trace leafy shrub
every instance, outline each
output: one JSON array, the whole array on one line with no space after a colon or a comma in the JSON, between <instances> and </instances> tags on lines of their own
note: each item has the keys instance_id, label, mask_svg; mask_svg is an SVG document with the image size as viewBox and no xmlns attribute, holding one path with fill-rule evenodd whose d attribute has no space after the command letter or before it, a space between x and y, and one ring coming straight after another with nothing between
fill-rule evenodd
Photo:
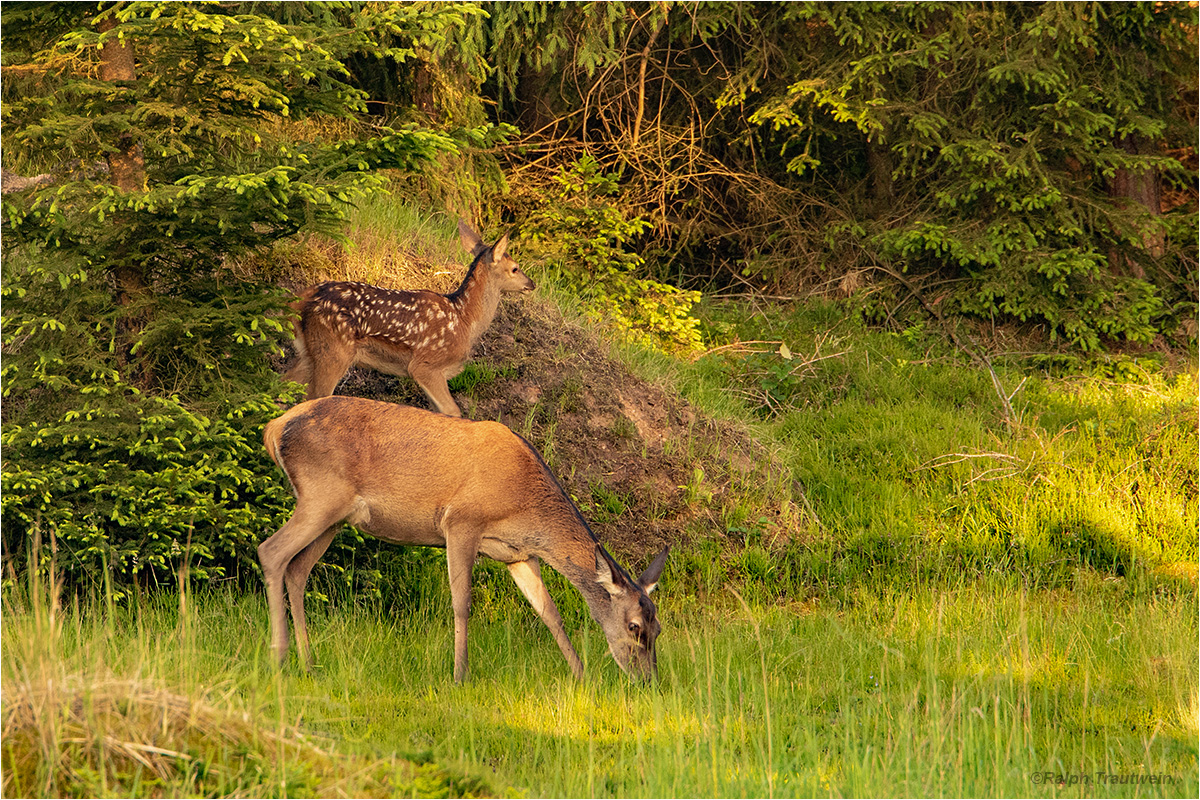
<instances>
[{"instance_id":1,"label":"leafy shrub","mask_svg":"<svg viewBox=\"0 0 1200 800\"><path fill-rule=\"evenodd\" d=\"M101 581L106 569L118 585L141 578L150 583L173 583L173 573L186 558L191 575L200 581L225 576L240 563L254 564L254 549L265 533L272 533L291 511L291 496L259 444L259 428L279 410L267 396L228 409L218 418L192 413L176 399L142 394L113 375L97 375L97 382L84 389L126 402L124 410L108 402L75 410L49 422L7 426L0 439L6 451L3 478L4 549L8 553L21 553L28 537L38 538L55 552L63 576L83 585Z\"/></svg>"},{"instance_id":2,"label":"leafy shrub","mask_svg":"<svg viewBox=\"0 0 1200 800\"><path fill-rule=\"evenodd\" d=\"M569 167L561 168L555 179L557 188L547 201L526 220L521 242L552 263L565 284L580 294L588 314L630 341L671 353L688 354L702 349L700 321L691 315L691 308L700 300L700 294L637 275L645 266L644 259L626 247L651 226L644 218L627 216L614 199L619 189L617 176L602 173L597 162L586 154Z\"/></svg>"},{"instance_id":3,"label":"leafy shrub","mask_svg":"<svg viewBox=\"0 0 1200 800\"><path fill-rule=\"evenodd\" d=\"M747 65L766 74L768 57L778 80L744 73L728 83L729 105L756 104L749 120L783 141L779 154L801 152L786 164L800 185L822 193L827 182L845 196L829 200L847 221L830 226L824 248L860 268L908 274L910 281L936 288L943 309L986 319L1014 319L1043 326L1050 335L1086 352L1120 340L1144 342L1176 325L1196 304L1195 283L1178 280L1195 274L1195 166L1185 155L1196 148L1194 112L1196 9L1176 4L1016 4L988 6L859 3L839 5L804 4L766 20L763 40L803 43L764 52ZM1174 187L1174 201L1158 196Z\"/></svg>"},{"instance_id":4,"label":"leafy shrub","mask_svg":"<svg viewBox=\"0 0 1200 800\"><path fill-rule=\"evenodd\" d=\"M225 577L242 562L253 562L256 543L281 523L291 505L289 492L261 446L261 426L279 413L278 398L287 396L265 356L279 350L286 320L279 311L284 293L250 283L232 283L224 292L198 291L190 297L172 297L143 310L146 324L137 350L154 359L157 378L172 377L173 392L153 391L132 384L114 350L120 318L105 281L89 270L60 271L39 254L31 260L16 258L6 265L3 294L4 396L8 413L0 439L4 452L2 474L5 554L20 556L39 537L45 549L39 559L55 552L62 575L77 584L102 583L106 569L118 588L127 581L172 582L174 570L186 559L196 580ZM199 275L198 286L216 282Z\"/></svg>"}]
</instances>

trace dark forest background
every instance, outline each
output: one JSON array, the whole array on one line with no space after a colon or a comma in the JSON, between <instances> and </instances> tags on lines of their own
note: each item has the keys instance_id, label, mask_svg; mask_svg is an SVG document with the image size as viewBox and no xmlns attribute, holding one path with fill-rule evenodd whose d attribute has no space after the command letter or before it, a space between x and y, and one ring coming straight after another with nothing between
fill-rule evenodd
<instances>
[{"instance_id":1,"label":"dark forest background","mask_svg":"<svg viewBox=\"0 0 1200 800\"><path fill-rule=\"evenodd\" d=\"M196 556L196 578L250 563L257 536L282 520L291 502L257 443L258 430L290 396L275 372L291 333L270 248L303 234L340 237L347 210L376 192L391 191L496 229L515 226L522 244L561 255L569 284L598 292L634 328L649 324L684 351L706 344L686 314L697 293L775 298L820 294L849 300L868 322L887 325L909 313L978 325L1016 326L1042 346L1086 355L1128 347L1193 348L1197 313L1197 7L1187 3L74 3L11 3L3 7L3 343L5 551L49 553L65 538L80 575L101 562L123 576L172 571L182 552Z\"/></svg>"}]
</instances>

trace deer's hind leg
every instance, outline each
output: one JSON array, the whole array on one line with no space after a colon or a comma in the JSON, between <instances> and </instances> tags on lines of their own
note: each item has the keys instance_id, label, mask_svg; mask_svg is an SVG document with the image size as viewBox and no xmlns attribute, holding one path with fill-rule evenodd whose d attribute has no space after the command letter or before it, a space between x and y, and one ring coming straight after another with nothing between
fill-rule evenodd
<instances>
[{"instance_id":1,"label":"deer's hind leg","mask_svg":"<svg viewBox=\"0 0 1200 800\"><path fill-rule=\"evenodd\" d=\"M331 395L339 382L355 361L356 343L349 332L340 327L331 327L325 320L315 317L308 321L304 335L304 344L310 369L306 399L310 400Z\"/></svg>"},{"instance_id":2,"label":"deer's hind leg","mask_svg":"<svg viewBox=\"0 0 1200 800\"><path fill-rule=\"evenodd\" d=\"M296 357L284 375L284 379L290 381L307 385L311 381L312 365L303 345L303 339L297 338L295 341Z\"/></svg>"},{"instance_id":3,"label":"deer's hind leg","mask_svg":"<svg viewBox=\"0 0 1200 800\"><path fill-rule=\"evenodd\" d=\"M349 513L344 506L325 503L320 505L299 502L293 516L274 534L261 543L257 550L267 591L271 635L271 648L278 663L283 664L288 650L287 607L284 602L284 584L286 572L293 559L320 538ZM301 589L298 602L303 605L303 593Z\"/></svg>"},{"instance_id":4,"label":"deer's hind leg","mask_svg":"<svg viewBox=\"0 0 1200 800\"><path fill-rule=\"evenodd\" d=\"M311 381L312 371L312 362L309 355L303 330L304 309L302 303L298 304L293 304L293 308L301 313L301 318L295 320L293 346L295 357L284 376L285 380L291 381L307 385Z\"/></svg>"},{"instance_id":5,"label":"deer's hind leg","mask_svg":"<svg viewBox=\"0 0 1200 800\"><path fill-rule=\"evenodd\" d=\"M310 646L306 627L305 600L305 590L307 581L313 567L324 553L340 527L337 523L326 530L292 559L287 565L284 578L291 612L298 653L302 663L309 671L314 666L315 660Z\"/></svg>"}]
</instances>

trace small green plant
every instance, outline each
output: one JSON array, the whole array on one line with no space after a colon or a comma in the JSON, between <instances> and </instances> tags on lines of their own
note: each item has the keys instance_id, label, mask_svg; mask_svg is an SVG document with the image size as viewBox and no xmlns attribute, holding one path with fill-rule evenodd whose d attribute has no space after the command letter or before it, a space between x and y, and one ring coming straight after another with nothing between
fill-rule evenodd
<instances>
[{"instance_id":1,"label":"small green plant","mask_svg":"<svg viewBox=\"0 0 1200 800\"><path fill-rule=\"evenodd\" d=\"M620 414L615 417L612 427L612 430L615 435L623 439L633 440L639 437L636 425L626 415Z\"/></svg>"},{"instance_id":2,"label":"small green plant","mask_svg":"<svg viewBox=\"0 0 1200 800\"><path fill-rule=\"evenodd\" d=\"M713 492L706 482L706 475L704 469L699 466L694 466L691 478L688 483L680 487L683 491L685 502L689 505L708 505L712 503L714 498Z\"/></svg>"},{"instance_id":3,"label":"small green plant","mask_svg":"<svg viewBox=\"0 0 1200 800\"><path fill-rule=\"evenodd\" d=\"M580 295L588 315L626 339L665 352L686 355L703 349L700 322L690 313L701 294L640 276L646 266L644 258L627 248L651 226L644 218L628 216L616 203L619 187L617 175L602 173L596 160L587 154L555 176L556 190L527 220L521 239L522 245L549 262L565 284Z\"/></svg>"},{"instance_id":4,"label":"small green plant","mask_svg":"<svg viewBox=\"0 0 1200 800\"><path fill-rule=\"evenodd\" d=\"M517 369L511 365L496 365L488 362L478 361L471 361L466 364L462 372L447 383L452 392L472 394L499 380L515 377Z\"/></svg>"},{"instance_id":5,"label":"small green plant","mask_svg":"<svg viewBox=\"0 0 1200 800\"><path fill-rule=\"evenodd\" d=\"M601 481L593 481L590 485L592 500L592 507L596 513L598 522L609 522L619 517L627 511L629 505L628 500Z\"/></svg>"}]
</instances>

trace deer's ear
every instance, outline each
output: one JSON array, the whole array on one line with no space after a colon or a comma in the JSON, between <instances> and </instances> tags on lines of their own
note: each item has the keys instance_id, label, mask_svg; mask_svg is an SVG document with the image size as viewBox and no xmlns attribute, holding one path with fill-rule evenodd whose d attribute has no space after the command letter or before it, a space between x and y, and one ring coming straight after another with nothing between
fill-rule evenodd
<instances>
[{"instance_id":1,"label":"deer's ear","mask_svg":"<svg viewBox=\"0 0 1200 800\"><path fill-rule=\"evenodd\" d=\"M474 256L478 256L486 247L482 241L478 233L468 225L460 218L458 221L458 229L461 243L465 250Z\"/></svg>"},{"instance_id":2,"label":"deer's ear","mask_svg":"<svg viewBox=\"0 0 1200 800\"><path fill-rule=\"evenodd\" d=\"M595 554L597 581L612 596L618 596L624 592L623 580L619 574L614 574L610 565L601 548L597 546Z\"/></svg>"},{"instance_id":3,"label":"deer's ear","mask_svg":"<svg viewBox=\"0 0 1200 800\"><path fill-rule=\"evenodd\" d=\"M638 579L638 583L647 594L651 593L655 588L663 570L666 562L669 550L669 545L664 548L647 569Z\"/></svg>"},{"instance_id":4,"label":"deer's ear","mask_svg":"<svg viewBox=\"0 0 1200 800\"><path fill-rule=\"evenodd\" d=\"M507 233L492 247L492 259L493 263L501 261L505 256L509 242L509 236Z\"/></svg>"}]
</instances>

